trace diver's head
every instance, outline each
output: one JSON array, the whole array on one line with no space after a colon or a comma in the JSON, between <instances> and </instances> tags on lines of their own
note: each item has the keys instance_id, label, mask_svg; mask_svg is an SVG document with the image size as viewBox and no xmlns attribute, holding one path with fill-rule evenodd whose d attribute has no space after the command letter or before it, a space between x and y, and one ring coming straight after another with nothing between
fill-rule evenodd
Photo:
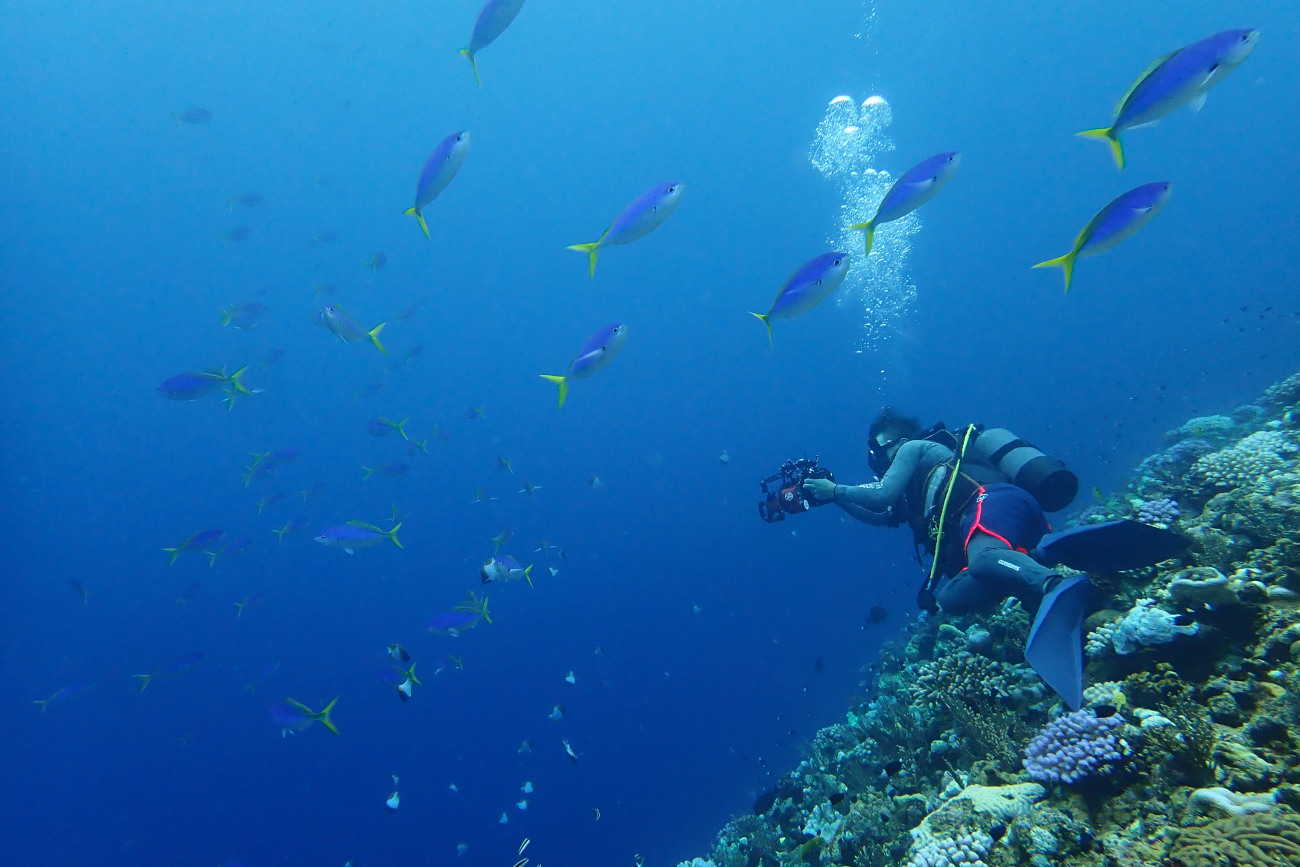
<instances>
[{"instance_id":1,"label":"diver's head","mask_svg":"<svg viewBox=\"0 0 1300 867\"><path fill-rule=\"evenodd\" d=\"M916 437L921 431L920 423L915 419L903 416L891 407L885 407L869 427L868 462L871 469L879 476L883 476L891 464L899 447L908 440Z\"/></svg>"}]
</instances>

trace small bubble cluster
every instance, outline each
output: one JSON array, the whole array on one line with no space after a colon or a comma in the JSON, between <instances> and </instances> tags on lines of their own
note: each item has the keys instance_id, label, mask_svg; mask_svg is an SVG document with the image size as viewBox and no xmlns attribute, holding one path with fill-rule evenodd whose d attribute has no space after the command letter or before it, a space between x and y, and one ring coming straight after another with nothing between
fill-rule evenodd
<instances>
[{"instance_id":1,"label":"small bubble cluster","mask_svg":"<svg viewBox=\"0 0 1300 867\"><path fill-rule=\"evenodd\" d=\"M887 327L904 318L910 312L917 293L907 267L911 249L910 238L920 230L921 222L916 212L881 226L876 232L870 257L862 256L865 245L863 234L848 227L869 220L895 179L889 172L874 168L880 157L896 147L884 132L892 121L892 111L887 101L879 95L868 97L859 107L849 96L839 96L832 100L816 132L808 159L821 174L836 185L841 197L840 213L836 229L828 240L831 249L846 251L856 258L837 296L837 304L860 303L864 311L864 328L859 350L874 348L883 338Z\"/></svg>"}]
</instances>

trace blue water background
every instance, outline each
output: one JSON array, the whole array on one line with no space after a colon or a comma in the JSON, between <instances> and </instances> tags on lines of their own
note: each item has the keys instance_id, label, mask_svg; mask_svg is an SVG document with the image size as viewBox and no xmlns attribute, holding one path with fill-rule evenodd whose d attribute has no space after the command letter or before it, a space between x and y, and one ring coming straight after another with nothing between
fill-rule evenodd
<instances>
[{"instance_id":1,"label":"blue water background","mask_svg":"<svg viewBox=\"0 0 1300 867\"><path fill-rule=\"evenodd\" d=\"M891 401L927 419L1007 425L1071 462L1088 488L1110 489L1186 417L1228 409L1300 367L1295 269L1300 184L1293 169L1300 12L1276 3L1053 4L773 2L529 2L509 32L480 55L481 91L461 57L477 4L117 3L11 2L3 15L5 110L0 118L5 416L0 751L5 864L451 864L512 864L524 836L534 863L666 865L705 851L716 828L799 760L816 728L841 718L880 642L907 620L918 577L907 537L853 526L831 509L769 527L755 519L756 481L787 457L818 452L844 482L868 480L861 433L880 404ZM789 270L826 248L840 202L806 158L829 98L886 95L897 149L880 166L896 173L940 149L964 152L955 181L924 210L910 265L919 300L903 325L860 354L862 310L828 304L777 328L775 351L747 311L764 309ZM1122 89L1156 55L1236 25L1264 31L1256 54L1211 93L1206 108L1127 135L1128 171L1072 132L1105 124ZM1065 252L1080 226L1113 195L1151 179L1174 182L1169 206L1134 239L1077 267L1074 291L1029 264ZM538 585L488 586L494 620L457 639L426 634L425 622L463 599L503 525ZM567 244L594 240L627 201L667 179L687 183L681 208L649 238L602 254L595 281ZM463 171L427 213L430 241L404 216L422 160L446 133L464 128L474 137ZM627 347L604 372L573 386L563 411L539 373L562 373L579 344L608 321L629 323ZM254 398L164 402L154 389L178 371L248 364ZM313 324L313 284L330 283L367 328L387 319L388 360L366 344L343 345ZM402 542L344 554L311 541L320 528L355 518L385 524L394 504L404 517ZM369 437L368 418L407 418L420 439L443 427L406 478L362 481L361 466L404 459L398 439ZM215 565L189 555L169 569L161 549L209 526L255 539L248 553ZM320 727L283 739L266 708L287 695L316 707L336 696L337 739ZM425 682L406 706L378 678L393 640L410 648ZM281 474L241 486L250 451L301 449ZM271 309L256 332L221 327L219 308L256 299ZM198 652L203 662L138 691L133 677ZM72 683L91 686L40 713L32 702ZM172 114L199 105L214 113L205 125L177 124ZM312 529L278 544L271 530L294 518ZM432 675L434 659L459 653L466 670ZM261 208L227 207L225 195L263 193ZM566 560L533 553L541 538L565 547ZM373 275L358 265L379 250L390 264ZM260 592L266 601L237 618L235 602ZM884 626L863 626L871 605L889 609ZM256 501L278 491L288 497L259 517ZM242 688L275 662L280 668L251 694ZM220 236L243 223L249 240L224 244ZM285 359L263 371L255 362L280 347ZM403 805L386 813L395 773ZM472 505L480 484L497 499Z\"/></svg>"}]
</instances>

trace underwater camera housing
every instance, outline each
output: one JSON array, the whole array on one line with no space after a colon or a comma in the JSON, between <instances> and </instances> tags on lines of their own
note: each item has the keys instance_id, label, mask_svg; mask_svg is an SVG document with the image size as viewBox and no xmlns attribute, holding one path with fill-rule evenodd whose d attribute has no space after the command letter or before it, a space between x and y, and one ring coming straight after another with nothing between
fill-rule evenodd
<instances>
[{"instance_id":1,"label":"underwater camera housing","mask_svg":"<svg viewBox=\"0 0 1300 867\"><path fill-rule=\"evenodd\" d=\"M787 514L796 514L826 503L808 500L800 491L800 486L808 479L826 479L834 482L833 472L819 465L819 455L810 460L806 458L787 460L776 473L762 480L759 484L765 498L757 504L759 515L766 523L776 523L784 520Z\"/></svg>"}]
</instances>

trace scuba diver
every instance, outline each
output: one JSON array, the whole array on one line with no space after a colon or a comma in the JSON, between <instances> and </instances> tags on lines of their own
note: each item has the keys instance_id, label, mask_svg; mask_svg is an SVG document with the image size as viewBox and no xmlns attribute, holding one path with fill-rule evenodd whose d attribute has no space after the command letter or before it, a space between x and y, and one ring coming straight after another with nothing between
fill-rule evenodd
<instances>
[{"instance_id":1,"label":"scuba diver","mask_svg":"<svg viewBox=\"0 0 1300 867\"><path fill-rule=\"evenodd\" d=\"M1064 575L1052 567L1112 572L1149 565L1177 555L1189 544L1179 535L1134 521L1111 521L1051 535L1046 513L1066 508L1077 493L1078 479L1066 466L1003 428L983 429L976 426L949 432L941 423L924 430L917 421L886 407L869 427L868 462L879 480L861 485L836 484L832 478L804 478L799 488L816 506L833 502L853 517L871 525L893 527L908 524L917 546L933 556L929 577L917 596L922 609L960 614L990 607L1010 595L1038 610L1025 647L1025 660L1073 711L1083 703L1082 621L1089 601L1088 578Z\"/></svg>"}]
</instances>

